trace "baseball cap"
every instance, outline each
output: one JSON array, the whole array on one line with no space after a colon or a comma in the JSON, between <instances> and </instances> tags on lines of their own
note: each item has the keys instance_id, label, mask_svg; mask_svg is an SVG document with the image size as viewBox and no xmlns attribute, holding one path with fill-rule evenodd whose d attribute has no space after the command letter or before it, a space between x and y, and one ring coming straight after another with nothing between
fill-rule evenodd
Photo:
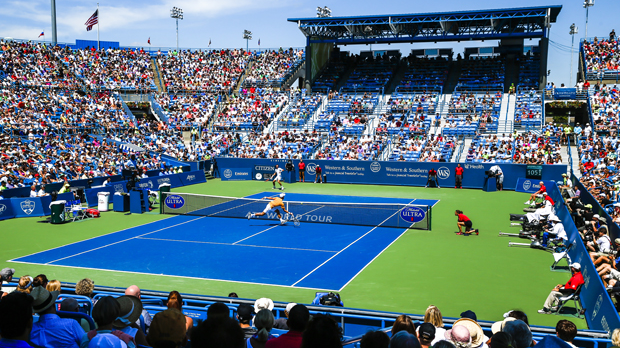
<instances>
[{"instance_id":1,"label":"baseball cap","mask_svg":"<svg viewBox=\"0 0 620 348\"><path fill-rule=\"evenodd\" d=\"M252 306L248 304L244 303L243 303L238 306L237 313L238 315L240 320L248 321L252 319L254 312L254 310Z\"/></svg>"},{"instance_id":2,"label":"baseball cap","mask_svg":"<svg viewBox=\"0 0 620 348\"><path fill-rule=\"evenodd\" d=\"M601 217L597 214L596 214L592 216L594 217L592 218L597 218L597 219Z\"/></svg>"},{"instance_id":3,"label":"baseball cap","mask_svg":"<svg viewBox=\"0 0 620 348\"><path fill-rule=\"evenodd\" d=\"M419 336L420 340L424 341L429 342L433 341L435 337L436 329L433 324L429 323L425 322L427 323L422 323L419 328Z\"/></svg>"},{"instance_id":4,"label":"baseball cap","mask_svg":"<svg viewBox=\"0 0 620 348\"><path fill-rule=\"evenodd\" d=\"M91 339L88 345L89 348L122 348L123 346L120 339L116 336L109 334L98 333L96 336Z\"/></svg>"},{"instance_id":5,"label":"baseball cap","mask_svg":"<svg viewBox=\"0 0 620 348\"><path fill-rule=\"evenodd\" d=\"M575 268L575 269L579 270L581 269L581 265L579 263L575 262L576 263L572 263L570 266L571 268Z\"/></svg>"},{"instance_id":6,"label":"baseball cap","mask_svg":"<svg viewBox=\"0 0 620 348\"><path fill-rule=\"evenodd\" d=\"M278 196L281 198L285 197L285 193L282 193Z\"/></svg>"}]
</instances>

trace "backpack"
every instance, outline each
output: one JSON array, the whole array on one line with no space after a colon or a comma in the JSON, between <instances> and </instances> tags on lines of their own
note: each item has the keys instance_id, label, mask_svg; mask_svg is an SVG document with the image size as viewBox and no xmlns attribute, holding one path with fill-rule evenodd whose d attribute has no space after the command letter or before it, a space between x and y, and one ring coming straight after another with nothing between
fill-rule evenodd
<instances>
[{"instance_id":1,"label":"backpack","mask_svg":"<svg viewBox=\"0 0 620 348\"><path fill-rule=\"evenodd\" d=\"M329 292L328 294L324 295L320 298L319 302L321 305L332 306L343 306L341 302L341 299L338 293Z\"/></svg>"}]
</instances>

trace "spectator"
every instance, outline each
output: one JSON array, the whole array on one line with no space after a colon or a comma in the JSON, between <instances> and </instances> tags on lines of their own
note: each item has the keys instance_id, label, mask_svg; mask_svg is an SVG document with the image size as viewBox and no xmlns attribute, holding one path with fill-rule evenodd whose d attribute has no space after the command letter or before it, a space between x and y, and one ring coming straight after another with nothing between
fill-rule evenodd
<instances>
[{"instance_id":1,"label":"spectator","mask_svg":"<svg viewBox=\"0 0 620 348\"><path fill-rule=\"evenodd\" d=\"M316 314L308 323L306 329L303 333L301 348L342 348L342 331L336 322L329 316L321 314Z\"/></svg>"},{"instance_id":2,"label":"spectator","mask_svg":"<svg viewBox=\"0 0 620 348\"><path fill-rule=\"evenodd\" d=\"M115 344L115 346L123 346L123 344L129 348L135 348L136 346L134 338L127 334L118 330L113 330L113 323L120 314L120 305L114 297L110 296L106 296L98 300L93 308L92 315L93 319L97 324L97 329L89 331L83 335L80 346L82 348L89 347L97 342L97 341L102 340Z\"/></svg>"},{"instance_id":3,"label":"spectator","mask_svg":"<svg viewBox=\"0 0 620 348\"><path fill-rule=\"evenodd\" d=\"M435 338L435 334L436 330L432 323L424 323L420 325L418 332L418 336L417 336L420 342L421 347L424 348L428 348L432 346L432 343Z\"/></svg>"},{"instance_id":4,"label":"spectator","mask_svg":"<svg viewBox=\"0 0 620 348\"><path fill-rule=\"evenodd\" d=\"M156 348L180 348L185 346L187 342L187 336L186 319L182 312L175 308L170 308L166 310L158 313L154 317L151 324L147 339L151 347Z\"/></svg>"},{"instance_id":5,"label":"spectator","mask_svg":"<svg viewBox=\"0 0 620 348\"><path fill-rule=\"evenodd\" d=\"M452 329L446 331L444 335L445 339L452 343L457 348L471 348L472 346L471 338L469 330L465 326L461 325L453 325Z\"/></svg>"},{"instance_id":6,"label":"spectator","mask_svg":"<svg viewBox=\"0 0 620 348\"><path fill-rule=\"evenodd\" d=\"M3 290L5 293L9 293L15 290L15 286L8 286L12 280L15 272L15 269L9 268L5 268L0 271L0 281L2 282L2 286Z\"/></svg>"},{"instance_id":7,"label":"spectator","mask_svg":"<svg viewBox=\"0 0 620 348\"><path fill-rule=\"evenodd\" d=\"M32 290L32 286L33 278L27 275L20 277L16 290L16 291L23 292L29 294Z\"/></svg>"},{"instance_id":8,"label":"spectator","mask_svg":"<svg viewBox=\"0 0 620 348\"><path fill-rule=\"evenodd\" d=\"M390 343L390 339L388 335L382 331L379 330L375 331L369 331L362 336L360 343L360 348L388 348Z\"/></svg>"},{"instance_id":9,"label":"spectator","mask_svg":"<svg viewBox=\"0 0 620 348\"><path fill-rule=\"evenodd\" d=\"M143 308L142 312L140 317L136 323L139 326L141 326L141 320L144 319L145 328L147 333L152 321L152 320L151 316L147 310ZM126 290L124 294L128 296L132 296L136 297L141 300L141 292L140 288L136 285L130 285Z\"/></svg>"},{"instance_id":10,"label":"spectator","mask_svg":"<svg viewBox=\"0 0 620 348\"><path fill-rule=\"evenodd\" d=\"M435 337L432 344L434 346L438 342L445 339L445 334L446 330L444 329L443 318L440 310L434 305L431 305L425 310L424 321L430 323L434 325L436 330Z\"/></svg>"},{"instance_id":11,"label":"spectator","mask_svg":"<svg viewBox=\"0 0 620 348\"><path fill-rule=\"evenodd\" d=\"M245 339L248 339L257 333L256 328L252 327L250 324L254 314L254 310L251 305L243 303L238 306L237 313L237 319L241 328L244 332Z\"/></svg>"},{"instance_id":12,"label":"spectator","mask_svg":"<svg viewBox=\"0 0 620 348\"><path fill-rule=\"evenodd\" d=\"M577 328L575 324L568 320L559 320L556 326L556 333L558 337L567 343L574 348L578 348L572 343L577 334Z\"/></svg>"},{"instance_id":13,"label":"spectator","mask_svg":"<svg viewBox=\"0 0 620 348\"><path fill-rule=\"evenodd\" d=\"M405 331L400 331L395 335L391 338L389 348L421 348L420 343L415 335L409 333Z\"/></svg>"},{"instance_id":14,"label":"spectator","mask_svg":"<svg viewBox=\"0 0 620 348\"><path fill-rule=\"evenodd\" d=\"M228 318L230 310L229 309L225 304L220 302L213 303L215 304L210 305L208 309L207 310L207 317L212 319L215 320L219 320L224 318Z\"/></svg>"},{"instance_id":15,"label":"spectator","mask_svg":"<svg viewBox=\"0 0 620 348\"><path fill-rule=\"evenodd\" d=\"M283 318L276 319L273 328L284 330L288 330L289 329L287 323L290 311L295 305L298 305L295 303L288 303L284 312L285 317Z\"/></svg>"},{"instance_id":16,"label":"spectator","mask_svg":"<svg viewBox=\"0 0 620 348\"><path fill-rule=\"evenodd\" d=\"M532 346L532 334L527 324L520 320L515 320L506 323L504 327L504 332L508 333L514 340L516 344L515 348L526 348Z\"/></svg>"},{"instance_id":17,"label":"spectator","mask_svg":"<svg viewBox=\"0 0 620 348\"><path fill-rule=\"evenodd\" d=\"M85 296L91 298L93 297L94 286L94 282L90 279L86 278L81 280L76 284L75 290L75 294Z\"/></svg>"},{"instance_id":18,"label":"spectator","mask_svg":"<svg viewBox=\"0 0 620 348\"><path fill-rule=\"evenodd\" d=\"M489 348L515 348L516 344L510 334L503 332L499 331L501 332L494 333L491 339Z\"/></svg>"},{"instance_id":19,"label":"spectator","mask_svg":"<svg viewBox=\"0 0 620 348\"><path fill-rule=\"evenodd\" d=\"M258 332L251 337L247 339L248 345L254 348L264 348L266 342L274 338L270 333L274 323L274 317L271 311L267 309L262 309L257 313L255 318L254 323Z\"/></svg>"},{"instance_id":20,"label":"spectator","mask_svg":"<svg viewBox=\"0 0 620 348\"><path fill-rule=\"evenodd\" d=\"M465 326L468 330L470 334L471 342L471 347L474 348L479 347L488 348L485 342L489 339L485 335L480 325L476 321L477 317L473 311L469 310L460 314L462 318L456 321L453 325L458 325Z\"/></svg>"},{"instance_id":21,"label":"spectator","mask_svg":"<svg viewBox=\"0 0 620 348\"><path fill-rule=\"evenodd\" d=\"M33 326L32 305L33 301L32 297L20 292L5 295L0 302L0 331L2 334L0 341L0 347L5 348L14 348L18 347L22 348L31 347L28 343Z\"/></svg>"},{"instance_id":22,"label":"spectator","mask_svg":"<svg viewBox=\"0 0 620 348\"><path fill-rule=\"evenodd\" d=\"M182 312L183 313L182 305L183 301L183 299L181 295L178 291L173 291L169 293L167 301L167 307L170 308L175 308ZM193 320L190 316L185 316L186 320L186 331L189 331L193 326Z\"/></svg>"},{"instance_id":23,"label":"spectator","mask_svg":"<svg viewBox=\"0 0 620 348\"><path fill-rule=\"evenodd\" d=\"M613 347L620 347L620 328L616 328L613 332L611 338Z\"/></svg>"},{"instance_id":24,"label":"spectator","mask_svg":"<svg viewBox=\"0 0 620 348\"><path fill-rule=\"evenodd\" d=\"M76 348L80 346L84 331L78 322L72 319L62 319L56 313L55 301L60 293L56 292L51 292L40 286L32 289L31 295L33 299L32 306L33 313L39 313L39 320L33 326L30 337L33 344L37 346L49 348L65 347Z\"/></svg>"},{"instance_id":25,"label":"spectator","mask_svg":"<svg viewBox=\"0 0 620 348\"><path fill-rule=\"evenodd\" d=\"M140 317L143 307L141 302L137 297L125 295L117 298L117 300L120 306L120 312L116 320L114 321L113 326L115 329L123 332L134 338L137 345L147 345L145 334L135 323Z\"/></svg>"},{"instance_id":26,"label":"spectator","mask_svg":"<svg viewBox=\"0 0 620 348\"><path fill-rule=\"evenodd\" d=\"M401 331L406 331L411 334L416 334L416 329L415 325L409 316L402 314L404 315L399 315L396 319L393 325L391 330L392 336Z\"/></svg>"},{"instance_id":27,"label":"spectator","mask_svg":"<svg viewBox=\"0 0 620 348\"><path fill-rule=\"evenodd\" d=\"M79 304L77 300L73 298L64 298L61 303L59 310L65 312L79 312ZM79 319L78 323L79 322L83 330L86 332L90 330L90 325L87 320L83 319Z\"/></svg>"},{"instance_id":28,"label":"spectator","mask_svg":"<svg viewBox=\"0 0 620 348\"><path fill-rule=\"evenodd\" d=\"M302 334L306 328L310 317L307 307L301 304L297 304L290 310L287 324L289 328L288 332L278 337L268 341L265 345L265 348L299 348L302 344Z\"/></svg>"},{"instance_id":29,"label":"spectator","mask_svg":"<svg viewBox=\"0 0 620 348\"><path fill-rule=\"evenodd\" d=\"M45 274L40 274L33 279L33 287L41 286L46 287L48 283L48 280Z\"/></svg>"},{"instance_id":30,"label":"spectator","mask_svg":"<svg viewBox=\"0 0 620 348\"><path fill-rule=\"evenodd\" d=\"M192 348L244 348L246 345L243 332L237 322L231 318L218 318L214 319L208 317L208 319L198 325L196 329L191 332L191 342Z\"/></svg>"},{"instance_id":31,"label":"spectator","mask_svg":"<svg viewBox=\"0 0 620 348\"><path fill-rule=\"evenodd\" d=\"M57 291L60 292L61 290L61 285L60 281L56 280L53 280L49 281L46 287L47 290L51 292L53 291Z\"/></svg>"},{"instance_id":32,"label":"spectator","mask_svg":"<svg viewBox=\"0 0 620 348\"><path fill-rule=\"evenodd\" d=\"M237 293L233 292L229 293L227 297L234 298L238 298L238 297Z\"/></svg>"}]
</instances>

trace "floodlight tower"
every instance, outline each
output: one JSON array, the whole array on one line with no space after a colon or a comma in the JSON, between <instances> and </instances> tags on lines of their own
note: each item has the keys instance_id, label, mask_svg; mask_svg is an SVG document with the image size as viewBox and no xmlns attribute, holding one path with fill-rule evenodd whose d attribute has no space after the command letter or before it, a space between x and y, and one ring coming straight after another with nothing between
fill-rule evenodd
<instances>
[{"instance_id":1,"label":"floodlight tower","mask_svg":"<svg viewBox=\"0 0 620 348\"><path fill-rule=\"evenodd\" d=\"M173 7L170 12L170 17L176 19L176 33L177 49L177 53L179 50L179 42L178 27L178 23L179 19L183 21L183 11L181 8Z\"/></svg>"},{"instance_id":2,"label":"floodlight tower","mask_svg":"<svg viewBox=\"0 0 620 348\"><path fill-rule=\"evenodd\" d=\"M594 5L594 1L596 0L584 0L583 6L586 10L586 16L585 35L585 39L587 40L588 21L588 17L589 7L595 6Z\"/></svg>"},{"instance_id":3,"label":"floodlight tower","mask_svg":"<svg viewBox=\"0 0 620 348\"><path fill-rule=\"evenodd\" d=\"M569 81L569 86L572 86L573 62L573 56L574 40L575 34L579 33L578 32L578 28L574 23L570 26L570 30L569 34L572 35L571 55L571 69Z\"/></svg>"},{"instance_id":4,"label":"floodlight tower","mask_svg":"<svg viewBox=\"0 0 620 348\"><path fill-rule=\"evenodd\" d=\"M248 51L249 47L249 40L252 40L252 32L248 30L244 30L243 35L243 39L246 39L246 52Z\"/></svg>"},{"instance_id":5,"label":"floodlight tower","mask_svg":"<svg viewBox=\"0 0 620 348\"><path fill-rule=\"evenodd\" d=\"M321 18L330 17L331 17L331 9L330 9L326 6L322 7L318 6L317 9L317 17Z\"/></svg>"}]
</instances>

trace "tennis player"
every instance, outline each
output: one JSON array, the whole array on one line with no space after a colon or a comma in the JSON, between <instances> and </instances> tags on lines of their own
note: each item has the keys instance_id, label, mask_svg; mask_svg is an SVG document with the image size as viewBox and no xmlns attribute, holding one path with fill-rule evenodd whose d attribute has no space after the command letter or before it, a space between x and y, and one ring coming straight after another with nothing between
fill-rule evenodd
<instances>
[{"instance_id":1,"label":"tennis player","mask_svg":"<svg viewBox=\"0 0 620 348\"><path fill-rule=\"evenodd\" d=\"M278 208L281 208L285 213L290 214L290 212L286 210L285 206L283 202L283 198L285 197L285 193L281 193L278 197L262 197L265 199L271 200L266 206L263 212L258 213L254 213L248 214L248 219L263 216L270 212L275 211L281 223L281 224L285 224L286 220L282 219L282 216Z\"/></svg>"},{"instance_id":2,"label":"tennis player","mask_svg":"<svg viewBox=\"0 0 620 348\"><path fill-rule=\"evenodd\" d=\"M457 225L459 230L456 235L470 235L474 233L479 236L479 230L477 229L472 230L471 227L472 227L472 223L470 219L466 216L464 215L462 211L458 210L456 210L454 215L458 217ZM465 231L463 233L462 228L465 227Z\"/></svg>"},{"instance_id":3,"label":"tennis player","mask_svg":"<svg viewBox=\"0 0 620 348\"><path fill-rule=\"evenodd\" d=\"M276 181L280 186L279 190L284 190L283 183L282 185L281 179L282 181L281 174L283 171L284 170L277 165L275 165L275 171L273 175L271 177L273 185L273 189L276 189Z\"/></svg>"}]
</instances>

